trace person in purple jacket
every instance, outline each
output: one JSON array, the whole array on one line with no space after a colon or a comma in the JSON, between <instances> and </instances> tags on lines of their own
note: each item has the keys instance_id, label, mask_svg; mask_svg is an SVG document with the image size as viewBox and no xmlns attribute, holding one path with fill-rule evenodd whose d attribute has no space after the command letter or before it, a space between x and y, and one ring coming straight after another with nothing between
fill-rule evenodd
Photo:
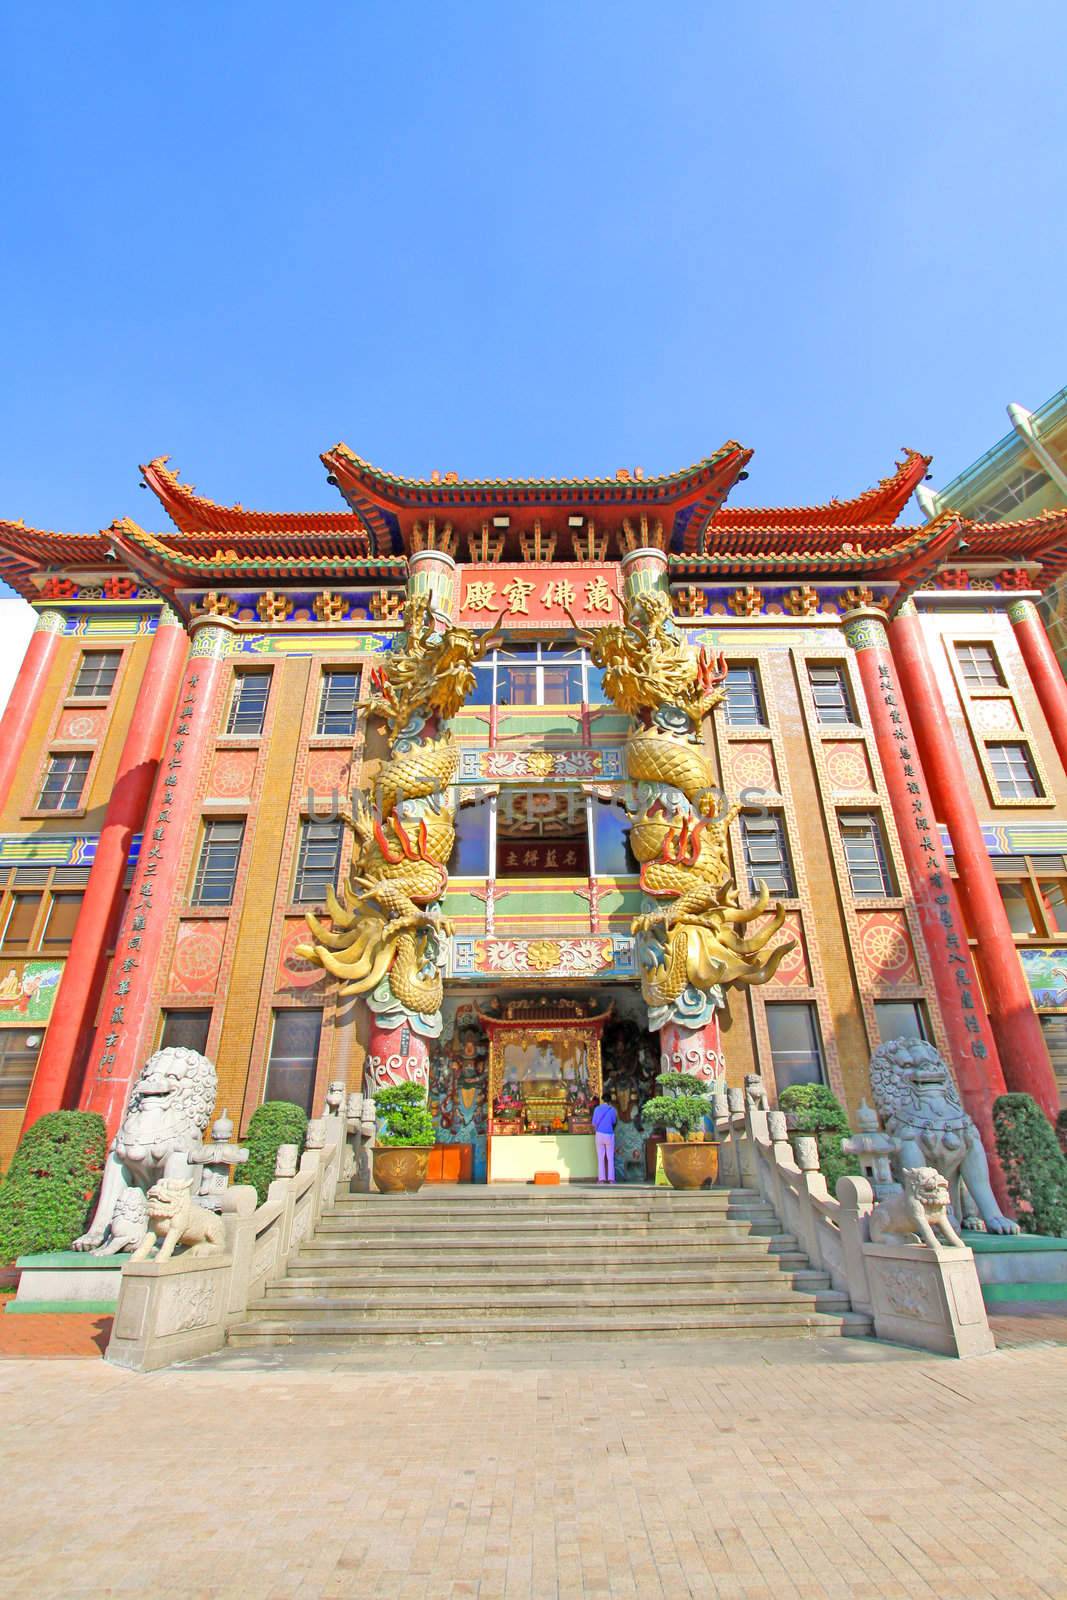
<instances>
[{"instance_id":1,"label":"person in purple jacket","mask_svg":"<svg viewBox=\"0 0 1067 1600\"><path fill-rule=\"evenodd\" d=\"M617 1113L613 1105L605 1099L597 1105L593 1112L592 1121L595 1137L597 1155L598 1183L615 1183L614 1145Z\"/></svg>"}]
</instances>

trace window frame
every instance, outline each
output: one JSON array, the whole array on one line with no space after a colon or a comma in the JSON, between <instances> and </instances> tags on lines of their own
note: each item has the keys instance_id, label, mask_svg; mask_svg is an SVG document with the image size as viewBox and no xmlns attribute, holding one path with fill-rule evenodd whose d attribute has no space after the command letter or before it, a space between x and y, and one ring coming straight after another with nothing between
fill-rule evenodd
<instances>
[{"instance_id":1,"label":"window frame","mask_svg":"<svg viewBox=\"0 0 1067 1600\"><path fill-rule=\"evenodd\" d=\"M91 774L94 752L82 750L48 750L47 765L37 795L35 812L52 816L68 816L83 811L87 786ZM75 763L85 762L81 777L81 781L72 805L54 805L45 803L55 764L67 762ZM74 769L65 773L63 786L56 791L61 800L72 793L67 786Z\"/></svg>"},{"instance_id":2,"label":"window frame","mask_svg":"<svg viewBox=\"0 0 1067 1600\"><path fill-rule=\"evenodd\" d=\"M969 696L993 693L1008 688L1007 679L993 641L956 639L951 642L956 664L959 681ZM979 681L973 683L968 675L968 665L975 666L973 658L968 664L964 654L977 651L986 651L994 676L993 682L982 681L979 670Z\"/></svg>"},{"instance_id":3,"label":"window frame","mask_svg":"<svg viewBox=\"0 0 1067 1600\"><path fill-rule=\"evenodd\" d=\"M291 905L321 905L325 899L325 887L322 893L314 896L301 892L304 878L310 875L306 859L307 851L314 846L309 843L311 830L317 828L334 830L335 844L332 873L327 887L337 889L340 878L344 839L344 826L340 819L324 817L302 816L299 821L293 872Z\"/></svg>"},{"instance_id":4,"label":"window frame","mask_svg":"<svg viewBox=\"0 0 1067 1600\"><path fill-rule=\"evenodd\" d=\"M11 1111L21 1110L27 1104L43 1045L47 1024L41 1023L29 1026L19 1026L6 1024L0 1025L0 1110ZM7 1049L7 1041L19 1037L27 1039L36 1037L37 1041L33 1055L32 1066L26 1079L25 1090L20 1099L12 1096L5 1069L11 1058Z\"/></svg>"},{"instance_id":5,"label":"window frame","mask_svg":"<svg viewBox=\"0 0 1067 1600\"><path fill-rule=\"evenodd\" d=\"M741 851L750 894L758 894L757 883L759 879L766 882L770 891L782 898L793 899L797 898L797 880L784 812L780 810L769 810L753 816L742 815L740 819L741 839ZM775 877L781 877L784 887L767 879L763 873L755 872L749 851L750 835L762 832L768 836L773 832L779 843L779 870Z\"/></svg>"},{"instance_id":6,"label":"window frame","mask_svg":"<svg viewBox=\"0 0 1067 1600\"><path fill-rule=\"evenodd\" d=\"M275 1062L275 1048L279 1021L284 1018L318 1016L318 1029L314 1057L287 1056L278 1058L282 1062L297 1062L310 1064L310 1069L306 1109L310 1110L314 1101L322 1051L325 1015L323 1007L272 1007L270 1023L270 1033L263 1079L262 1102L272 1098L270 1081L272 1067Z\"/></svg>"},{"instance_id":7,"label":"window frame","mask_svg":"<svg viewBox=\"0 0 1067 1600\"><path fill-rule=\"evenodd\" d=\"M826 1048L817 1004L814 1000L791 1001L766 1000L764 1004L771 1072L778 1093L793 1083L811 1083L828 1084ZM780 1082L775 1057L772 1016L780 1016L786 1009L807 1014L814 1050L806 1059L814 1058L819 1074L817 1078L790 1078L785 1082ZM780 1052L783 1057L787 1055L799 1057L802 1052Z\"/></svg>"},{"instance_id":8,"label":"window frame","mask_svg":"<svg viewBox=\"0 0 1067 1600\"><path fill-rule=\"evenodd\" d=\"M1003 804L1023 804L1048 801L1048 795L1029 740L1024 738L984 742L983 749L998 800ZM1025 794L1017 793L1017 778L1011 770L1009 760L1009 775L1016 792L1006 793L994 752L1019 751L1034 792Z\"/></svg>"},{"instance_id":9,"label":"window frame","mask_svg":"<svg viewBox=\"0 0 1067 1600\"><path fill-rule=\"evenodd\" d=\"M273 674L269 669L241 668L233 672L223 737L230 739L258 739L262 738L270 700ZM235 720L241 713L240 701L243 685L247 680L260 680L265 684L258 726L254 731L234 726Z\"/></svg>"},{"instance_id":10,"label":"window frame","mask_svg":"<svg viewBox=\"0 0 1067 1600\"><path fill-rule=\"evenodd\" d=\"M724 682L725 694L722 704L725 724L728 728L767 730L769 725L759 663L753 660L733 662L728 665ZM746 704L736 707L732 706L730 697L731 673L744 673L749 675L749 689L751 708ZM744 714L749 708L755 712L755 720L747 720ZM737 709L743 714L736 718L732 713Z\"/></svg>"},{"instance_id":11,"label":"window frame","mask_svg":"<svg viewBox=\"0 0 1067 1600\"><path fill-rule=\"evenodd\" d=\"M179 1047L198 1049L200 1054L208 1054L214 1013L213 1007L193 1006L163 1006L160 1011L157 1049L172 1047L175 1041L167 1041L167 1030L173 1019L194 1017L207 1019L203 1035L204 1041L202 1049L195 1045L183 1044Z\"/></svg>"},{"instance_id":12,"label":"window frame","mask_svg":"<svg viewBox=\"0 0 1067 1600\"><path fill-rule=\"evenodd\" d=\"M857 900L897 898L899 891L888 850L884 821L880 813L873 810L853 810L844 808L837 811L838 832L852 896ZM877 889L858 888L849 854L849 844L845 830L847 825L856 826L860 821L869 826L874 843L874 864L877 868L881 887Z\"/></svg>"},{"instance_id":13,"label":"window frame","mask_svg":"<svg viewBox=\"0 0 1067 1600\"><path fill-rule=\"evenodd\" d=\"M928 1010L924 1000L907 998L899 999L880 998L873 1001L877 1029L880 1043L885 1043L898 1038L917 1038L928 1043L936 1043L932 1035ZM892 1006L909 1007L913 1009L919 1028L918 1035L904 1034L889 1034L882 1028L882 1017L885 1010Z\"/></svg>"},{"instance_id":14,"label":"window frame","mask_svg":"<svg viewBox=\"0 0 1067 1600\"><path fill-rule=\"evenodd\" d=\"M359 705L362 676L359 666L335 666L325 667L321 672L313 738L347 742L355 738L359 722ZM352 705L350 716L351 726L338 731L324 725L327 718L333 716L349 715L348 711L331 711L329 704L333 681L342 677L352 678L354 682Z\"/></svg>"},{"instance_id":15,"label":"window frame","mask_svg":"<svg viewBox=\"0 0 1067 1600\"><path fill-rule=\"evenodd\" d=\"M201 833L189 896L189 904L191 908L211 910L224 910L232 907L245 843L246 819L229 817L204 817L202 821ZM214 844L212 837L214 829L232 826L240 830L236 843L236 850L229 889L228 899L205 898L203 892L206 878L212 869L209 864L208 855Z\"/></svg>"},{"instance_id":16,"label":"window frame","mask_svg":"<svg viewBox=\"0 0 1067 1600\"><path fill-rule=\"evenodd\" d=\"M805 662L809 688L816 724L821 728L856 728L860 725L854 693L846 663L842 660L826 660L809 657ZM816 672L834 673L834 685L840 692L840 704L822 706L818 692L829 686L817 684L814 676ZM842 710L844 715L824 715L823 711L832 712Z\"/></svg>"},{"instance_id":17,"label":"window frame","mask_svg":"<svg viewBox=\"0 0 1067 1600\"><path fill-rule=\"evenodd\" d=\"M69 687L66 699L80 703L105 703L110 700L114 692L122 666L123 654L122 649L87 649L81 651L74 677ZM110 674L110 686L104 691L98 687L89 691L83 691L80 687L82 676L90 659L95 658L114 658L114 667L104 669L105 675Z\"/></svg>"}]
</instances>

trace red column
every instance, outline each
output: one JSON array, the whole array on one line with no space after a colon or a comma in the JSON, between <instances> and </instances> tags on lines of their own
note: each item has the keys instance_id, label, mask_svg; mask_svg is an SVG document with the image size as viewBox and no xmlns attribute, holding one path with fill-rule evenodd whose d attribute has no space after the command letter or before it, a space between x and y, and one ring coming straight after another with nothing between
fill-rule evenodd
<instances>
[{"instance_id":1,"label":"red column","mask_svg":"<svg viewBox=\"0 0 1067 1600\"><path fill-rule=\"evenodd\" d=\"M385 1087L411 1081L419 1083L426 1090L429 1086L429 1045L427 1039L415 1032L407 1022L391 1028L382 1026L377 1016L370 1011L369 1040L364 1072L364 1092L372 1096Z\"/></svg>"},{"instance_id":2,"label":"red column","mask_svg":"<svg viewBox=\"0 0 1067 1600\"><path fill-rule=\"evenodd\" d=\"M977 938L977 958L989 1015L1008 1089L1031 1094L1054 1123L1058 1110L1058 1092L1049 1055L1031 998L960 757L921 632L921 621L913 603L907 601L892 626L892 652L913 722L936 816L946 824L952 841L960 895L970 925Z\"/></svg>"},{"instance_id":3,"label":"red column","mask_svg":"<svg viewBox=\"0 0 1067 1600\"><path fill-rule=\"evenodd\" d=\"M1006 1088L999 1055L981 999L966 932L942 847L936 818L905 699L895 674L883 617L864 614L845 620L846 639L855 651L909 879L932 968L934 985L962 1098L984 1141L1000 1204L1007 1199L997 1160L992 1118L992 1103Z\"/></svg>"},{"instance_id":4,"label":"red column","mask_svg":"<svg viewBox=\"0 0 1067 1600\"><path fill-rule=\"evenodd\" d=\"M28 1128L41 1114L61 1108L79 1089L88 1043L106 971L106 951L114 941L122 903L122 890L132 836L143 827L146 809L170 723L175 694L186 655L187 639L180 620L168 606L163 607L127 734L76 927L25 1112L23 1128Z\"/></svg>"},{"instance_id":5,"label":"red column","mask_svg":"<svg viewBox=\"0 0 1067 1600\"><path fill-rule=\"evenodd\" d=\"M0 808L6 803L14 776L58 646L58 639L65 629L65 618L57 611L47 610L40 613L0 723Z\"/></svg>"},{"instance_id":6,"label":"red column","mask_svg":"<svg viewBox=\"0 0 1067 1600\"><path fill-rule=\"evenodd\" d=\"M1034 603L1028 600L1018 600L1009 606L1008 615L1062 764L1067 771L1067 684L1049 640L1043 621Z\"/></svg>"},{"instance_id":7,"label":"red column","mask_svg":"<svg viewBox=\"0 0 1067 1600\"><path fill-rule=\"evenodd\" d=\"M120 1121L129 1089L148 1054L154 988L170 914L183 901L185 885L179 879L184 843L194 812L199 779L217 731L218 706L231 630L218 618L207 618L192 624L193 637L144 826L144 838L92 1044L80 1107L102 1113L112 1135Z\"/></svg>"},{"instance_id":8,"label":"red column","mask_svg":"<svg viewBox=\"0 0 1067 1600\"><path fill-rule=\"evenodd\" d=\"M711 1084L716 1078L725 1079L725 1058L723 1053L718 1013L714 1012L710 1020L701 1027L691 1028L673 1021L663 1024L659 1031L661 1053L660 1072L680 1072L703 1078Z\"/></svg>"}]
</instances>

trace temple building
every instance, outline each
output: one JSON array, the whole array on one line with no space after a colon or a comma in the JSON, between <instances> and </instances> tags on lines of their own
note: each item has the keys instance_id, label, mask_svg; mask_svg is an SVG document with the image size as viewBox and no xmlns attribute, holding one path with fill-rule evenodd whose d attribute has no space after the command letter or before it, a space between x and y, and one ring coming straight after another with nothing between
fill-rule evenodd
<instances>
[{"instance_id":1,"label":"temple building","mask_svg":"<svg viewBox=\"0 0 1067 1600\"><path fill-rule=\"evenodd\" d=\"M1067 510L997 521L941 500L930 518L901 519L930 462L912 451L874 489L817 505L757 509L728 503L752 453L732 441L695 466L659 477L634 469L585 480L406 479L375 468L340 444L322 457L339 506L321 513L254 511L205 499L159 458L141 469L168 525L152 533L125 519L98 533L58 533L0 521L0 574L39 616L0 729L0 1167L35 1117L63 1106L100 1110L113 1128L143 1060L162 1043L192 1046L218 1063L219 1100L242 1129L264 1098L318 1107L331 1080L359 1090L413 1076L427 1083L440 1143L437 1174L478 1180L526 1177L553 1141L562 1169L580 1177L592 1098L608 1086L620 1107L619 1161L634 1178L649 1170L637 1108L664 1062L736 1085L760 1072L773 1100L788 1083L825 1081L852 1112L869 1093L868 1058L882 1040L919 1035L943 1052L988 1143L992 1101L1007 1088L1027 1091L1053 1116L1067 1090L1067 689L1035 603L1067 570Z\"/></svg>"}]
</instances>

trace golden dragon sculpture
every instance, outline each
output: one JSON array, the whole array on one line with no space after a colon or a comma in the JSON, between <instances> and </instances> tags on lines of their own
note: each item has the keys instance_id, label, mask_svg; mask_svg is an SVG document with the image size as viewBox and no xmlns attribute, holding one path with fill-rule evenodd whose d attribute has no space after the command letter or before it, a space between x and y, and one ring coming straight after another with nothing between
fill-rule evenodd
<instances>
[{"instance_id":1,"label":"golden dragon sculpture","mask_svg":"<svg viewBox=\"0 0 1067 1600\"><path fill-rule=\"evenodd\" d=\"M771 910L769 889L760 881L753 904L743 907L731 879L727 850L728 828L742 807L735 806L721 815L713 767L701 743L703 721L725 696L725 665L719 655L690 648L675 628L668 596L653 590L623 604L623 622L590 629L576 623L580 637L603 672L604 690L613 703L636 720L626 745L627 772L637 791L631 814L630 845L640 865L640 879L649 907L633 920L632 931L638 937L643 990L653 1028L671 1019L698 1026L722 998L715 992L725 985L768 983L794 940L767 949L784 922L785 911L778 906L764 926L751 933L748 927Z\"/></svg>"},{"instance_id":2,"label":"golden dragon sculpture","mask_svg":"<svg viewBox=\"0 0 1067 1600\"><path fill-rule=\"evenodd\" d=\"M457 626L440 630L428 596L408 594L404 632L384 663L370 672L372 697L360 707L385 726L391 751L377 778L374 807L365 796L356 798L347 823L356 839L350 872L340 894L327 892L329 925L311 914L307 918L313 942L298 946L298 953L340 979L342 995L364 994L382 1020L405 1017L421 1032L433 1035L440 1029L444 940L451 930L438 905L448 880L447 864L455 841L453 784L459 760L447 726L475 685L474 665L496 641L495 629L481 635Z\"/></svg>"}]
</instances>

